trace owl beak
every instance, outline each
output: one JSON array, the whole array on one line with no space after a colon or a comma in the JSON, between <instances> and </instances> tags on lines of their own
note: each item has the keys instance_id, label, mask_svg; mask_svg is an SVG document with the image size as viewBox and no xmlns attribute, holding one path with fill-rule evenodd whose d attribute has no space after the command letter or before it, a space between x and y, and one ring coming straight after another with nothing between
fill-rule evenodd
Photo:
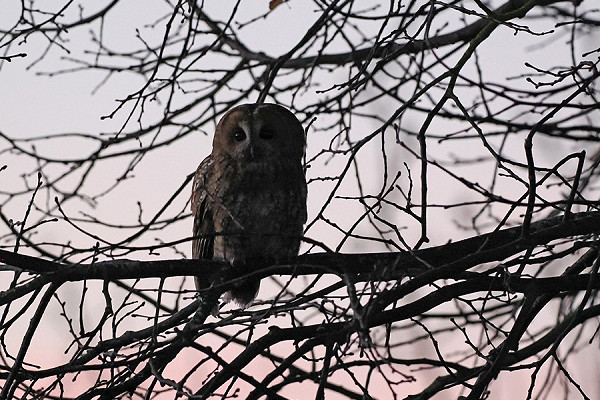
<instances>
[{"instance_id":1,"label":"owl beak","mask_svg":"<svg viewBox=\"0 0 600 400\"><path fill-rule=\"evenodd\" d=\"M263 152L262 152L259 144L258 143L254 143L250 141L246 150L246 156L249 161L259 161L262 157Z\"/></svg>"}]
</instances>

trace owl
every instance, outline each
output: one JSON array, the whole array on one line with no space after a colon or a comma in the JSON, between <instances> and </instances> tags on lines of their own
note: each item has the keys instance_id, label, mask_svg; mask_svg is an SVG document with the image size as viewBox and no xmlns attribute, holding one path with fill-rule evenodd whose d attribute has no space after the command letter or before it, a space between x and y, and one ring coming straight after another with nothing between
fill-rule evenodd
<instances>
[{"instance_id":1,"label":"owl","mask_svg":"<svg viewBox=\"0 0 600 400\"><path fill-rule=\"evenodd\" d=\"M307 216L306 204L307 188L302 160L304 155L306 139L303 127L293 113L278 104L242 104L229 110L217 124L211 154L201 162L194 176L191 200L191 208L194 218L192 252L193 258L220 260L229 262L234 267L253 265L249 260L280 259L297 255ZM233 286L224 298L226 302L233 300L242 307L248 306L255 298L259 289L260 279L246 278Z\"/></svg>"}]
</instances>

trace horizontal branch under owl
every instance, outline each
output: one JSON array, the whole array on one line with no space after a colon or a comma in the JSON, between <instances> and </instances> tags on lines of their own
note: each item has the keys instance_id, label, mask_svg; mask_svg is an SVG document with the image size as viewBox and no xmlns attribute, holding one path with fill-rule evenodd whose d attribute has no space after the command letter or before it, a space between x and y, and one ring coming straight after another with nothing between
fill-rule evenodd
<instances>
[{"instance_id":1,"label":"horizontal branch under owl","mask_svg":"<svg viewBox=\"0 0 600 400\"><path fill-rule=\"evenodd\" d=\"M262 278L273 275L293 275L324 274L351 275L352 281L385 280L396 280L408 276L426 276L428 281L459 277L464 271L487 262L499 262L528 249L563 238L590 235L600 231L600 212L574 213L566 222L562 216L546 219L533 224L529 236L521 237L521 227L517 226L443 245L411 252L369 253L344 254L338 253L307 254L280 261L275 265L267 260L254 260L249 268L254 276ZM27 293L40 288L50 282L64 282L94 279L108 280L201 275L204 288L216 280L226 282L240 277L245 272L237 267L234 272L227 263L213 260L197 260L187 259L148 261L125 260L112 260L93 264L67 265L0 249L0 262L15 269L41 275L39 277L21 285L0 293L0 304L4 304ZM255 270L257 263L262 263L266 268ZM588 246L584 242L580 247Z\"/></svg>"}]
</instances>

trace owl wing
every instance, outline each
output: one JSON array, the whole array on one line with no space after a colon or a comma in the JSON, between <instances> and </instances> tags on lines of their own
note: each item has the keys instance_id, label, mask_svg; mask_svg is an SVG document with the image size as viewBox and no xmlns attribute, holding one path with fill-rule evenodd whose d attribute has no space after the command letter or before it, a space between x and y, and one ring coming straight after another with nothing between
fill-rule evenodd
<instances>
[{"instance_id":1,"label":"owl wing","mask_svg":"<svg viewBox=\"0 0 600 400\"><path fill-rule=\"evenodd\" d=\"M193 236L203 236L193 240L192 247L192 257L195 259L212 259L214 252L214 236L215 232L210 197L207 191L207 183L210 179L213 162L212 157L209 156L200 164L195 174L194 178L191 202L191 209L194 216L193 232Z\"/></svg>"}]
</instances>

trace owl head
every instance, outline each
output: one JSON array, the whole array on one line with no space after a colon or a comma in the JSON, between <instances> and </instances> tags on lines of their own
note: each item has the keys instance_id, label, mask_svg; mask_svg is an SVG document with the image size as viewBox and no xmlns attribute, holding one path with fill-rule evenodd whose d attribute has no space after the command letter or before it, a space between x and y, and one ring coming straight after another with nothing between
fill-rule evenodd
<instances>
[{"instance_id":1,"label":"owl head","mask_svg":"<svg viewBox=\"0 0 600 400\"><path fill-rule=\"evenodd\" d=\"M245 104L234 107L223 116L217 125L213 143L213 157L226 154L235 160L246 162L266 162L276 159L283 159L300 162L304 154L306 140L303 127L294 114L282 106L275 104L263 103L259 104Z\"/></svg>"}]
</instances>

